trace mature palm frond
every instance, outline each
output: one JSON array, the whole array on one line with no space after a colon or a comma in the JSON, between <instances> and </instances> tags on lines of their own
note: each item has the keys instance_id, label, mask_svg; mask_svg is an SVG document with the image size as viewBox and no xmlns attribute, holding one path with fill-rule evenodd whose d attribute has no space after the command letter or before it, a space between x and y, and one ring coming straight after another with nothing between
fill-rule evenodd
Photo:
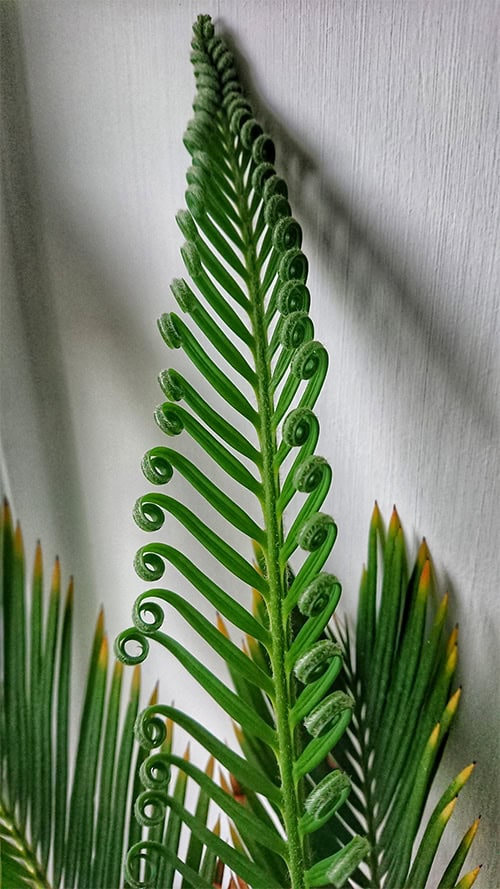
<instances>
[{"instance_id":1,"label":"mature palm frond","mask_svg":"<svg viewBox=\"0 0 500 889\"><path fill-rule=\"evenodd\" d=\"M354 880L373 889L424 889L444 830L456 806L457 796L473 771L474 762L462 770L444 791L427 822L420 842L416 842L428 796L462 690L451 690L458 654L456 627L449 635L446 630L448 594L434 607L432 560L425 540L421 544L413 569L409 573L403 530L395 509L386 533L377 505L371 521L367 564L362 576L354 647L347 628L339 631L345 656L345 669L338 680L339 686L356 700L351 725L334 752L336 763L350 773L354 788L338 833L339 839L349 837L361 824L365 825L372 849L365 865L352 874ZM477 819L467 832L439 882L439 889L452 889L458 884L461 869L479 824ZM478 868L467 879L474 881Z\"/></svg>"},{"instance_id":2,"label":"mature palm frond","mask_svg":"<svg viewBox=\"0 0 500 889\"><path fill-rule=\"evenodd\" d=\"M367 840L352 837L343 849L323 858L313 857L310 837L330 818L349 792L348 778L333 783L328 775L311 793L306 778L336 744L351 719L353 700L347 693L330 690L341 663L337 644L321 638L338 602L341 588L334 575L322 571L336 538L336 523L320 510L330 487L331 470L326 460L314 454L320 428L313 409L325 379L328 360L324 347L315 340L309 313L308 262L301 249L302 231L291 214L286 185L274 169L275 145L257 123L237 77L232 56L207 16L200 16L194 27L192 59L197 83L194 113L183 140L194 161L187 174L186 209L176 216L186 241L181 251L191 282L175 280L171 289L187 320L174 313L163 315L158 325L168 347L182 348L194 366L191 381L172 368L160 375L160 384L168 400L156 412L157 423L169 437L185 431L241 491L254 497L256 519L192 461L171 448L158 447L147 453L142 466L149 482L165 485L176 471L201 495L200 509L194 512L173 496L151 492L138 500L135 519L145 531L158 531L167 516L177 519L208 552L202 568L169 544L154 542L141 548L136 559L137 572L146 581L157 582L170 564L228 621L247 635L262 657L253 660L178 593L160 587L141 594L134 608L134 626L117 639L117 655L132 664L144 659L152 639L177 658L242 730L243 755L235 753L197 721L174 707L159 705L143 712L137 730L141 743L153 748L163 741L162 719L168 717L181 726L231 773L245 791L246 806L193 765L168 754L165 758L197 783L231 819L237 832L233 846L209 831L189 809L167 792L158 792L157 802L182 820L192 835L250 886L272 889L341 885L367 852ZM166 605L173 607L226 663L235 679L235 690L213 675L201 660L161 629ZM232 593L236 584L255 587L262 600L254 615L210 578L212 558L229 572ZM210 508L242 537L234 548L210 526ZM252 564L250 542L258 544L261 570ZM147 848L159 858L169 852L160 843ZM131 640L143 647L139 655L128 654ZM213 403L206 401L207 388L214 394ZM200 877L194 885L208 887Z\"/></svg>"},{"instance_id":3,"label":"mature palm frond","mask_svg":"<svg viewBox=\"0 0 500 889\"><path fill-rule=\"evenodd\" d=\"M62 593L59 561L55 561L48 603L43 588L42 550L37 545L30 596L25 586L25 562L21 527L13 528L10 509L5 503L1 521L0 654L1 699L0 720L0 856L2 889L19 889L23 887L88 887L94 889L116 889L123 884L124 849L143 835L134 818L130 799L132 782L139 783L139 771L146 754L134 743L133 728L139 705L140 679L137 669L133 675L127 705L123 706L122 681L123 665L116 662L109 682L108 645L104 630L103 613L99 615L93 641L75 755L71 753L70 707L73 587L71 582L65 598Z\"/></svg>"}]
</instances>

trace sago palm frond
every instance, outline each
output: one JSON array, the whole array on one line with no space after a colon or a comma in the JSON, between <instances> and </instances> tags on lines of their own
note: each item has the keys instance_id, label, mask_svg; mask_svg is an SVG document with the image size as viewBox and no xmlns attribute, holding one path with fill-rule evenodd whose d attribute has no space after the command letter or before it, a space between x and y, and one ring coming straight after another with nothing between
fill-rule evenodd
<instances>
[{"instance_id":1,"label":"sago palm frond","mask_svg":"<svg viewBox=\"0 0 500 889\"><path fill-rule=\"evenodd\" d=\"M0 861L2 889L20 889L24 887L86 887L90 889L116 889L123 884L124 850L144 835L134 816L131 804L132 784L139 785L139 772L146 753L134 742L133 727L139 708L140 678L137 670L133 675L126 704L122 690L123 665L116 662L111 674L102 611L97 621L86 682L78 737L71 739L70 702L72 682L72 646L73 590L71 582L66 597L62 593L59 561L55 561L48 599L44 591L41 546L36 549L30 595L27 588L22 534L18 524L14 529L9 508L5 503L1 521L0 654L1 699L0 722Z\"/></svg>"},{"instance_id":2,"label":"sago palm frond","mask_svg":"<svg viewBox=\"0 0 500 889\"><path fill-rule=\"evenodd\" d=\"M417 850L413 849L428 792L459 695L448 697L456 658L455 637L444 639L445 604L440 607L430 631L426 627L430 564L425 546L408 581L402 532L396 516L391 523L384 548L384 579L377 613L377 538L385 539L377 511L370 538L370 556L361 594L355 668L348 635L338 644L328 627L341 595L338 579L324 569L337 535L334 521L321 510L331 483L331 468L315 451L320 428L313 409L325 379L328 354L314 337L301 228L292 215L286 185L276 172L274 142L261 129L239 83L232 56L206 15L197 19L192 44L197 91L184 141L193 161L187 174L186 209L176 217L185 241L181 251L189 279L174 279L171 290L186 319L173 312L160 318L160 332L170 349L182 348L193 366L187 377L174 368L160 373L160 384L167 399L156 411L156 421L167 437L187 433L199 449L243 496L232 495L213 480L198 458L193 461L169 447L155 447L144 456L143 473L153 485L166 485L176 472L199 494L201 504L195 512L174 496L152 492L138 499L134 516L142 530L158 532L166 520L176 519L208 552L201 565L169 543L155 541L140 548L135 561L138 575L155 584L171 565L219 614L215 625L179 593L159 586L142 593L134 606L133 625L116 640L117 655L130 664L143 661L153 640L174 656L233 720L242 753L236 753L193 717L173 706L155 705L142 713L135 728L141 744L152 750L163 743L165 717L181 727L226 769L218 781L170 751L162 759L192 781L230 819L231 844L164 786L155 788L146 799L182 822L188 834L239 881L259 889L360 886L414 889L423 888L442 832L472 767L463 771L442 796ZM155 885L164 866L187 888L210 889L206 873L187 871L188 859L175 859L168 843L137 843L129 852L129 879L137 886ZM233 686L214 676L204 662L162 629L165 606L173 608L227 665ZM440 889L472 885L477 869L456 882L478 823L472 825L440 882ZM212 528L210 509L228 526L227 538L242 535L236 547ZM234 589L250 585L254 590L253 608L244 609ZM218 563L232 578L224 590L210 575ZM231 640L227 622L245 635L244 649ZM250 495L256 501L254 511L242 507ZM148 863L148 878L137 867L138 860ZM139 798L139 818L148 823ZM132 655L130 643L141 648Z\"/></svg>"},{"instance_id":3,"label":"sago palm frond","mask_svg":"<svg viewBox=\"0 0 500 889\"><path fill-rule=\"evenodd\" d=\"M458 795L473 771L474 763L466 766L444 791L429 818L420 841L416 842L428 796L460 698L461 688L452 688L458 653L457 628L448 633L446 629L448 594L435 606L432 561L424 539L413 567L409 571L403 530L395 509L386 533L377 505L370 526L367 564L362 576L354 646L347 628L341 634L346 666L337 683L356 700L351 725L334 752L336 762L350 773L355 790L340 824L333 827L344 841L364 824L372 847L365 866L353 874L354 880L373 889L423 889L426 884L444 830L456 805ZM460 884L459 875L479 824L479 818L470 827L437 885L437 889L452 889ZM464 878L470 886L479 872L478 867Z\"/></svg>"},{"instance_id":4,"label":"sago palm frond","mask_svg":"<svg viewBox=\"0 0 500 889\"><path fill-rule=\"evenodd\" d=\"M117 639L117 655L132 664L145 658L151 641L158 642L185 667L242 730L246 743L241 755L234 752L192 717L169 705L147 708L138 721L139 742L154 748L162 741L164 717L181 726L234 776L247 794L245 807L194 765L170 754L165 759L200 785L234 824L239 840L231 844L215 834L166 789L158 791L154 800L182 820L190 832L242 880L259 889L341 886L368 851L367 839L354 836L341 850L321 858L313 857L311 837L328 821L347 796L350 781L325 779L312 789L306 779L338 742L350 721L354 704L348 693L330 690L341 665L338 645L322 638L340 597L339 581L323 569L338 533L333 519L320 510L330 487L331 470L326 460L315 454L319 428L313 409L325 379L328 361L324 347L314 337L307 286L308 262L301 249L302 233L288 203L287 186L274 170L275 145L257 122L237 78L233 57L205 15L195 23L192 56L198 88L184 142L193 159L187 175L186 209L176 216L185 241L181 251L190 280L176 279L171 289L186 319L173 312L162 316L158 325L168 347L182 348L194 367L188 379L173 368L161 374L160 383L168 400L155 412L158 425L169 437L185 432L246 496L254 497L256 518L194 462L169 447L156 447L144 456L143 470L150 483L165 484L178 472L198 493L203 503L195 513L173 495L148 493L135 504L135 521L146 531L159 531L167 517L179 521L208 552L202 566L167 543L153 542L142 547L136 557L137 572L145 581L158 582L169 564L179 571L222 617L244 632L261 653L261 662L252 659L177 592L159 587L140 595L134 610L134 626ZM204 663L162 629L165 605L175 609L223 660L237 679L235 689L213 675ZM136 855L148 855L152 865L172 858L167 847L137 844L130 852L130 877ZM262 599L255 615L238 603L234 586L254 586ZM242 536L236 547L210 526L210 509L215 510L231 532ZM228 592L210 578L214 559L232 575ZM251 541L259 547L261 566L252 565ZM208 889L209 884L200 875L193 886ZM130 654L131 641L143 648L139 654Z\"/></svg>"}]
</instances>

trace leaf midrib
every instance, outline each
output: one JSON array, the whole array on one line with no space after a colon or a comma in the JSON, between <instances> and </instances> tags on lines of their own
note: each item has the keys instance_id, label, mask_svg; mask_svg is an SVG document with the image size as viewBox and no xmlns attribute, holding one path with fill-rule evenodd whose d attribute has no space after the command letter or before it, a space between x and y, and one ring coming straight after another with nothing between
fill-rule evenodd
<instances>
[{"instance_id":1,"label":"leaf midrib","mask_svg":"<svg viewBox=\"0 0 500 889\"><path fill-rule=\"evenodd\" d=\"M256 239L248 207L247 193L240 167L235 157L231 136L226 124L225 135L236 189L238 208L242 223L241 227L254 338L256 346L255 361L257 383L255 391L261 425L258 433L262 456L261 474L263 486L262 507L265 525L269 595L268 606L272 646L269 652L275 688L275 707L278 763L282 784L283 814L288 846L288 862L292 889L306 889L304 854L299 829L300 812L298 795L293 774L294 750L294 730L290 723L289 715L293 706L292 693L287 680L285 657L290 644L288 619L283 611L285 566L281 566L280 553L284 540L282 523L278 506L279 492L279 475L275 468L277 449L275 428L273 423L274 411L264 300L258 260Z\"/></svg>"}]
</instances>

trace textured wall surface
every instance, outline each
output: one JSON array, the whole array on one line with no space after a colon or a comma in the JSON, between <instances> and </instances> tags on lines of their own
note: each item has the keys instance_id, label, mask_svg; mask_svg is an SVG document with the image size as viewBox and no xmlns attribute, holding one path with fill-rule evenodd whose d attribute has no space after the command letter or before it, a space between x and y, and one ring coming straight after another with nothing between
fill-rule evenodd
<instances>
[{"instance_id":1,"label":"textured wall surface","mask_svg":"<svg viewBox=\"0 0 500 889\"><path fill-rule=\"evenodd\" d=\"M440 584L452 592L452 615L460 624L463 703L444 768L447 776L472 759L479 760L476 774L458 808L455 832L483 813L474 861L487 861L479 884L485 889L499 887L493 855L498 782L492 779L492 762L498 764L500 528L499 496L498 153L498 4L489 0L300 0L192 3L169 0L21 0L19 4L1 3L6 185L2 201L2 443L4 486L27 530L28 549L42 535L47 556L60 552L66 573L76 574L82 653L100 601L105 603L110 636L129 623L130 606L140 587L130 567L134 551L144 540L129 518L133 501L146 489L138 464L143 451L162 440L151 413L160 396L155 375L171 361L156 331L155 319L171 305L168 283L182 272L174 213L182 204L188 156L181 143L194 89L189 60L190 25L199 11L211 12L236 48L249 92L279 147L278 165L288 178L292 206L304 229L317 333L331 353L330 377L321 399L322 451L335 468L330 508L341 530L331 564L344 583L344 611L353 612L373 501L377 499L387 519L395 501L413 548L424 533L435 558ZM207 702L169 661L152 662L148 679L160 673L163 698L181 703L189 693L202 712Z\"/></svg>"}]
</instances>

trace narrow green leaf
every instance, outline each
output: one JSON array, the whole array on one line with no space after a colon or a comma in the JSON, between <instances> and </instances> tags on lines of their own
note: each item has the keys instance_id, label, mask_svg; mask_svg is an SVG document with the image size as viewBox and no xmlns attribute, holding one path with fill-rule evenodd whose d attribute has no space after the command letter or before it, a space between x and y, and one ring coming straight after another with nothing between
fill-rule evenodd
<instances>
[{"instance_id":1,"label":"narrow green leaf","mask_svg":"<svg viewBox=\"0 0 500 889\"><path fill-rule=\"evenodd\" d=\"M248 437L243 435L234 425L223 417L218 411L214 410L187 380L177 371L170 369L159 374L160 385L167 398L177 401L182 399L206 425L210 429L231 447L251 460L256 466L260 467L262 462L261 454L250 441ZM198 437L197 439L205 448L204 439ZM206 439L214 450L214 446L210 439ZM177 420L182 420L181 415L177 413ZM259 484L254 478L254 484ZM176 434L172 430L169 434Z\"/></svg>"},{"instance_id":2,"label":"narrow green leaf","mask_svg":"<svg viewBox=\"0 0 500 889\"><path fill-rule=\"evenodd\" d=\"M181 308L188 313L198 327L207 337L220 354L253 388L256 384L255 372L249 365L242 353L226 335L220 326L206 310L187 283L183 280L176 279L171 285L171 289Z\"/></svg>"},{"instance_id":3,"label":"narrow green leaf","mask_svg":"<svg viewBox=\"0 0 500 889\"><path fill-rule=\"evenodd\" d=\"M202 771L190 762L171 755L168 760L195 780L201 788L208 792L213 800L232 820L237 827L253 836L258 842L286 859L287 852L286 844L276 831L265 822L260 819L229 795L217 784Z\"/></svg>"},{"instance_id":4,"label":"narrow green leaf","mask_svg":"<svg viewBox=\"0 0 500 889\"><path fill-rule=\"evenodd\" d=\"M150 720L160 716L171 720L188 732L193 739L197 741L244 786L252 787L256 792L266 796L269 800L277 805L281 805L281 795L278 787L261 772L253 767L242 757L221 741L197 721L173 707L165 705L156 705L145 709L140 715L136 730L140 743L144 743L150 737L147 727Z\"/></svg>"},{"instance_id":5,"label":"narrow green leaf","mask_svg":"<svg viewBox=\"0 0 500 889\"><path fill-rule=\"evenodd\" d=\"M203 546L234 575L253 587L264 593L267 585L263 579L248 562L207 525L193 512L174 498L161 494L152 493L139 498L134 509L134 517L136 522L143 530L156 531L164 524L164 512L169 513L181 523Z\"/></svg>"},{"instance_id":6,"label":"narrow green leaf","mask_svg":"<svg viewBox=\"0 0 500 889\"><path fill-rule=\"evenodd\" d=\"M73 583L70 581L64 609L59 655L57 702L56 767L57 780L55 786L54 828L53 841L53 878L55 887L59 886L64 865L68 803L67 793L68 787L70 684L71 642L73 602Z\"/></svg>"},{"instance_id":7,"label":"narrow green leaf","mask_svg":"<svg viewBox=\"0 0 500 889\"><path fill-rule=\"evenodd\" d=\"M136 570L140 577L150 582L157 580L163 575L164 571L163 559L169 562L185 576L192 584L214 607L220 613L237 627L257 639L267 647L271 644L268 630L263 626L245 609L212 581L184 555L177 550L165 544L154 544L142 547L137 553L135 563ZM158 590L150 590L150 595L154 595Z\"/></svg>"},{"instance_id":8,"label":"narrow green leaf","mask_svg":"<svg viewBox=\"0 0 500 889\"><path fill-rule=\"evenodd\" d=\"M35 793L42 788L42 752L39 740L41 716L39 710L40 684L42 669L43 598L43 561L40 543L37 542L33 571L30 624L31 628L30 651L30 679L29 683L30 713L29 725L30 739L30 757L32 764ZM42 798L40 793L37 799L32 796L30 811L31 834L33 842L36 848L41 829L42 808L41 804Z\"/></svg>"},{"instance_id":9,"label":"narrow green leaf","mask_svg":"<svg viewBox=\"0 0 500 889\"><path fill-rule=\"evenodd\" d=\"M247 731L274 747L276 739L274 730L255 713L251 713L235 694L204 665L176 640L160 632L153 632L152 637L175 656L184 667L190 673L221 707Z\"/></svg>"},{"instance_id":10,"label":"narrow green leaf","mask_svg":"<svg viewBox=\"0 0 500 889\"><path fill-rule=\"evenodd\" d=\"M192 834L190 834L188 847L185 861L186 865L196 872L199 874L204 845ZM196 807L194 814L198 821L207 825L207 822L211 799L209 791L200 790ZM209 778L213 778L214 762L214 758L211 757L205 771ZM182 883L182 889L192 889L191 885L185 877Z\"/></svg>"},{"instance_id":11,"label":"narrow green leaf","mask_svg":"<svg viewBox=\"0 0 500 889\"><path fill-rule=\"evenodd\" d=\"M162 844L154 841L142 840L130 849L127 858L126 874L128 883L133 887L143 887L144 883L138 873L141 864L145 864L149 884L154 879L159 862L163 858L171 862L177 871L188 880L193 889L213 889L213 884L184 863L183 861L172 854L169 849ZM156 859L156 865L153 866L152 859Z\"/></svg>"},{"instance_id":12,"label":"narrow green leaf","mask_svg":"<svg viewBox=\"0 0 500 889\"><path fill-rule=\"evenodd\" d=\"M156 409L155 418L162 431L169 435L179 434L183 429L201 446L218 465L241 485L260 497L262 490L261 484L248 469L203 426L192 415L177 404L165 403Z\"/></svg>"},{"instance_id":13,"label":"narrow green leaf","mask_svg":"<svg viewBox=\"0 0 500 889\"><path fill-rule=\"evenodd\" d=\"M184 598L173 592L166 590L154 591L154 598L159 599L173 606L176 610L217 653L223 657L229 667L246 676L250 682L262 689L272 696L274 692L274 687L269 676L239 649L231 642L229 638L212 624L195 608ZM162 624L164 617L163 612L156 603L152 602L153 591L148 591L140 596L135 602L133 616L135 626L141 632L156 638L155 632ZM148 612L153 614L155 619L151 624L144 617Z\"/></svg>"},{"instance_id":14,"label":"narrow green leaf","mask_svg":"<svg viewBox=\"0 0 500 889\"><path fill-rule=\"evenodd\" d=\"M131 777L131 768L133 741L133 728L137 717L140 689L140 678L139 667L133 673L128 704L123 725L118 753L114 783L112 809L114 814L111 823L111 829L109 839L109 855L106 862L105 885L110 887L119 886L125 853L124 845L126 818L126 805Z\"/></svg>"},{"instance_id":15,"label":"narrow green leaf","mask_svg":"<svg viewBox=\"0 0 500 889\"><path fill-rule=\"evenodd\" d=\"M178 855L182 824L182 820L178 812L170 810L164 838L164 846L170 851L172 858L177 857ZM157 888L173 886L175 874L175 869L171 858L170 862L164 862L163 868L160 864L158 878L156 884ZM180 769L178 773L173 792L173 798L179 806L183 807L185 802L187 786L187 775L185 771ZM188 751L185 755L186 761L188 758Z\"/></svg>"},{"instance_id":16,"label":"narrow green leaf","mask_svg":"<svg viewBox=\"0 0 500 889\"><path fill-rule=\"evenodd\" d=\"M255 410L241 391L209 356L205 350L195 338L190 330L180 317L174 313L162 315L159 322L160 331L165 342L172 348L182 348L195 366L225 401L254 426L258 430L260 421L258 415Z\"/></svg>"},{"instance_id":17,"label":"narrow green leaf","mask_svg":"<svg viewBox=\"0 0 500 889\"><path fill-rule=\"evenodd\" d=\"M175 812L179 814L182 820L201 841L246 881L257 886L265 886L269 889L280 889L279 883L271 881L268 872L262 872L260 868L248 858L211 832L201 821L201 823L183 807L179 805L173 797L168 797L168 806Z\"/></svg>"},{"instance_id":18,"label":"narrow green leaf","mask_svg":"<svg viewBox=\"0 0 500 889\"><path fill-rule=\"evenodd\" d=\"M104 885L104 875L106 851L109 847L109 837L112 818L116 813L112 812L111 806L113 782L115 766L115 752L117 748L118 724L123 670L123 666L120 662L116 662L113 673L110 691L107 703L107 708L101 764L99 796L96 823L96 835L99 839L92 868L92 883L95 887Z\"/></svg>"},{"instance_id":19,"label":"narrow green leaf","mask_svg":"<svg viewBox=\"0 0 500 889\"><path fill-rule=\"evenodd\" d=\"M378 554L379 544L383 547L385 535L382 518L376 502L370 523L367 566L363 574L359 598L356 627L356 657L357 671L366 690L368 686L369 666L372 660L372 650L375 638L378 565Z\"/></svg>"},{"instance_id":20,"label":"narrow green leaf","mask_svg":"<svg viewBox=\"0 0 500 889\"><path fill-rule=\"evenodd\" d=\"M459 878L460 873L479 826L480 821L480 817L475 820L462 839L455 853L449 863L438 885L437 889L452 889Z\"/></svg>"},{"instance_id":21,"label":"narrow green leaf","mask_svg":"<svg viewBox=\"0 0 500 889\"><path fill-rule=\"evenodd\" d=\"M480 873L482 865L478 866L464 876L455 886L454 889L470 889L475 882Z\"/></svg>"},{"instance_id":22,"label":"narrow green leaf","mask_svg":"<svg viewBox=\"0 0 500 889\"><path fill-rule=\"evenodd\" d=\"M41 855L45 868L49 859L51 845L52 825L52 806L47 813L47 800L53 800L53 754L52 733L55 667L61 603L61 576L59 560L55 560L46 626L40 682L39 708L36 729L38 737L40 764L40 785L34 789L34 802L37 809L41 831Z\"/></svg>"},{"instance_id":23,"label":"narrow green leaf","mask_svg":"<svg viewBox=\"0 0 500 889\"><path fill-rule=\"evenodd\" d=\"M27 779L26 764L29 747L27 702L26 693L26 625L24 595L24 551L22 535L18 524L13 532L10 510L6 502L4 506L3 536L4 591L3 598L4 624L4 636L3 640L4 658L5 755L9 779L9 800L12 808L18 803L20 825L25 826L27 811Z\"/></svg>"},{"instance_id":24,"label":"narrow green leaf","mask_svg":"<svg viewBox=\"0 0 500 889\"><path fill-rule=\"evenodd\" d=\"M82 821L88 816L88 795L93 792L86 782L86 761L90 746L95 747L95 741L89 742L91 719L95 719L98 714L98 706L96 690L98 681L102 689L105 677L106 648L104 644L104 635L103 614L101 610L96 626L87 677L79 738L71 796L68 825L68 837L65 855L64 877L65 883L70 885L75 883L81 852L82 839L81 830Z\"/></svg>"},{"instance_id":25,"label":"narrow green leaf","mask_svg":"<svg viewBox=\"0 0 500 889\"><path fill-rule=\"evenodd\" d=\"M442 836L444 830L453 813L458 798L455 798L444 807L435 817L431 818L407 879L406 886L409 889L414 886L425 885L429 873Z\"/></svg>"},{"instance_id":26,"label":"narrow green leaf","mask_svg":"<svg viewBox=\"0 0 500 889\"><path fill-rule=\"evenodd\" d=\"M232 500L197 467L188 459L176 451L166 448L156 448L153 452L149 451L143 464L143 469L147 478L154 483L168 483L174 469L178 470L183 477L229 522L235 527L251 538L263 544L265 540L264 532L248 514Z\"/></svg>"}]
</instances>

